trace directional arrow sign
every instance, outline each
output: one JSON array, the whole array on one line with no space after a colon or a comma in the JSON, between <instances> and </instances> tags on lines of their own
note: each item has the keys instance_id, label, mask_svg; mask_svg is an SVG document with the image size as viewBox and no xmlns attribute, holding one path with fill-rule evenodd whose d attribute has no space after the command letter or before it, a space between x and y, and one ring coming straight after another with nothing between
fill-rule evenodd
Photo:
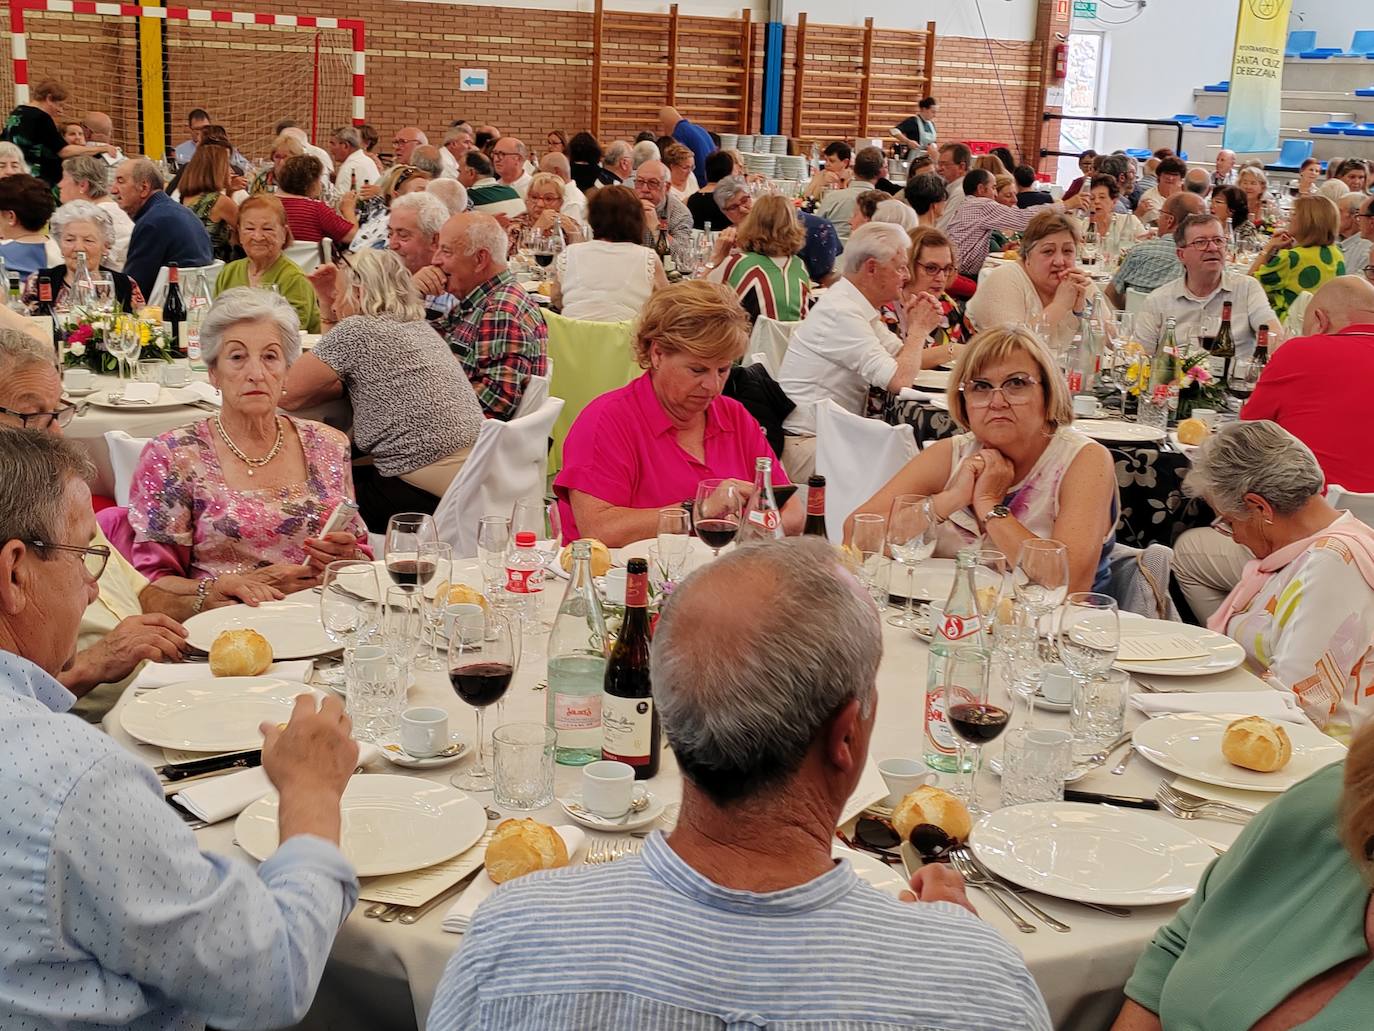
<instances>
[{"instance_id":1,"label":"directional arrow sign","mask_svg":"<svg viewBox=\"0 0 1374 1031\"><path fill-rule=\"evenodd\" d=\"M460 73L460 91L480 91L484 92L488 90L488 71L484 68L461 68Z\"/></svg>"}]
</instances>

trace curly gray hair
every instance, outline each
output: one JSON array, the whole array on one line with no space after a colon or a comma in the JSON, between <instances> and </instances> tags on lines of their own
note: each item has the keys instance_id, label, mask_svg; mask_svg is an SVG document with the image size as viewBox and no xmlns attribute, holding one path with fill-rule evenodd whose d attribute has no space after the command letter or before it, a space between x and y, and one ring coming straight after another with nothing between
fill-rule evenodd
<instances>
[{"instance_id":1,"label":"curly gray hair","mask_svg":"<svg viewBox=\"0 0 1374 1031\"><path fill-rule=\"evenodd\" d=\"M202 356L207 365L214 368L227 332L236 324L247 321L265 320L274 324L288 369L300 355L300 320L294 308L284 297L269 290L249 287L237 287L225 291L217 297L204 319L201 329Z\"/></svg>"},{"instance_id":2,"label":"curly gray hair","mask_svg":"<svg viewBox=\"0 0 1374 1031\"><path fill-rule=\"evenodd\" d=\"M1325 477L1312 451L1301 441L1272 421L1258 420L1232 423L1204 441L1195 454L1183 485L1187 495L1204 497L1220 514L1243 512L1245 495L1253 493L1265 499L1279 515L1291 515L1321 492L1325 483Z\"/></svg>"},{"instance_id":3,"label":"curly gray hair","mask_svg":"<svg viewBox=\"0 0 1374 1031\"><path fill-rule=\"evenodd\" d=\"M115 245L115 231L110 214L96 204L86 200L74 200L61 205L53 215L50 221L50 233L52 238L60 244L62 234L67 227L79 222L90 222L101 232L107 253Z\"/></svg>"}]
</instances>

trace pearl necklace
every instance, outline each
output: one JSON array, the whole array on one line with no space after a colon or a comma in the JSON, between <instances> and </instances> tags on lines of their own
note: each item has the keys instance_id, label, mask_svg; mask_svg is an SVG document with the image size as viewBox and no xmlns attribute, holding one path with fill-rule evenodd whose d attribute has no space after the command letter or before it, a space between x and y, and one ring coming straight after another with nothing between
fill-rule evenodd
<instances>
[{"instance_id":1,"label":"pearl necklace","mask_svg":"<svg viewBox=\"0 0 1374 1031\"><path fill-rule=\"evenodd\" d=\"M284 442L284 432L280 419L276 420L277 435L275 442L269 451L264 457L256 458L251 457L238 447L228 434L222 423L221 417L217 414L214 421L219 434L233 455L248 466L247 475L252 478L255 468L261 468L273 461L280 451Z\"/></svg>"}]
</instances>

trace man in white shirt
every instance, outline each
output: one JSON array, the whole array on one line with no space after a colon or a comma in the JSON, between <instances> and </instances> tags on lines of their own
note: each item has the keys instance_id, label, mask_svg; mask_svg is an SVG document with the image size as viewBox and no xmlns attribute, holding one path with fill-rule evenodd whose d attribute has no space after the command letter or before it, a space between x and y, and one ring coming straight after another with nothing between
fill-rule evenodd
<instances>
[{"instance_id":1,"label":"man in white shirt","mask_svg":"<svg viewBox=\"0 0 1374 1031\"><path fill-rule=\"evenodd\" d=\"M1353 217L1357 232L1355 236L1348 240L1343 240L1340 245L1345 256L1347 274L1357 276L1365 276L1364 268L1371 264L1371 251L1374 247L1374 198L1363 194L1362 201Z\"/></svg>"},{"instance_id":2,"label":"man in white shirt","mask_svg":"<svg viewBox=\"0 0 1374 1031\"><path fill-rule=\"evenodd\" d=\"M533 177L524 169L528 151L522 141L513 137L502 137L494 145L491 156L494 169L499 182L514 189L519 196L523 198Z\"/></svg>"},{"instance_id":3,"label":"man in white shirt","mask_svg":"<svg viewBox=\"0 0 1374 1031\"><path fill-rule=\"evenodd\" d=\"M98 111L90 111L84 116L83 125L88 143L103 143L116 148L112 151L99 155L111 168L125 160L125 156L112 140L113 124L109 115Z\"/></svg>"},{"instance_id":4,"label":"man in white shirt","mask_svg":"<svg viewBox=\"0 0 1374 1031\"><path fill-rule=\"evenodd\" d=\"M908 280L909 236L893 223L867 223L854 231L843 254L843 275L828 290L793 333L778 376L779 386L796 406L783 422L787 437L781 459L792 482L802 483L815 471L815 403L831 399L850 413L863 414L870 386L894 393L914 384L926 338L943 317L939 301L927 292L907 301L907 334L904 341L889 330L879 311L882 305L900 303L902 288Z\"/></svg>"},{"instance_id":5,"label":"man in white shirt","mask_svg":"<svg viewBox=\"0 0 1374 1031\"><path fill-rule=\"evenodd\" d=\"M276 130L278 135L290 135L298 139L307 154L320 160L326 180L333 175L335 164L328 151L311 143L304 129L300 128L294 121L282 120L277 123Z\"/></svg>"},{"instance_id":6,"label":"man in white shirt","mask_svg":"<svg viewBox=\"0 0 1374 1031\"><path fill-rule=\"evenodd\" d=\"M1262 324L1270 326L1271 346L1277 346L1281 324L1258 281L1251 276L1227 271L1225 264L1225 240L1221 223L1211 214L1188 215L1174 232L1178 256L1185 274L1150 293L1137 319L1139 341L1152 352L1161 337L1166 318L1174 317L1176 340L1196 335L1203 316L1219 319L1226 300L1232 303L1232 332L1238 355L1247 356L1253 352L1256 332Z\"/></svg>"},{"instance_id":7,"label":"man in white shirt","mask_svg":"<svg viewBox=\"0 0 1374 1031\"><path fill-rule=\"evenodd\" d=\"M451 126L444 134L441 157L446 177L458 179L463 155L473 147L474 133L472 128L467 122L460 122Z\"/></svg>"},{"instance_id":8,"label":"man in white shirt","mask_svg":"<svg viewBox=\"0 0 1374 1031\"><path fill-rule=\"evenodd\" d=\"M381 176L375 163L362 148L362 138L354 126L344 126L334 130L329 141L329 151L336 164L335 184L341 191L357 189L376 182Z\"/></svg>"},{"instance_id":9,"label":"man in white shirt","mask_svg":"<svg viewBox=\"0 0 1374 1031\"><path fill-rule=\"evenodd\" d=\"M875 147L865 147L856 154L853 161L853 178L847 186L827 190L817 208L816 214L829 220L834 226L842 242L848 240L851 230L851 223L855 210L858 196L867 191L876 189L876 182L885 169L885 162L881 151Z\"/></svg>"},{"instance_id":10,"label":"man in white shirt","mask_svg":"<svg viewBox=\"0 0 1374 1031\"><path fill-rule=\"evenodd\" d=\"M963 180L969 169L973 157L968 146L962 143L946 143L940 147L935 171L947 183L947 198L937 227L944 231L954 213L963 202L966 196L963 189Z\"/></svg>"},{"instance_id":11,"label":"man in white shirt","mask_svg":"<svg viewBox=\"0 0 1374 1031\"><path fill-rule=\"evenodd\" d=\"M110 217L114 232L114 244L106 255L105 264L116 271L122 271L134 225L130 217L109 194L108 186L110 172L103 155L87 155L65 159L63 163L63 175L58 185L60 202L64 204L73 200L87 200L97 205Z\"/></svg>"},{"instance_id":12,"label":"man in white shirt","mask_svg":"<svg viewBox=\"0 0 1374 1031\"><path fill-rule=\"evenodd\" d=\"M571 178L570 162L564 153L550 152L541 157L538 170L555 175L564 183L563 202L559 213L567 215L580 223L586 223L587 197Z\"/></svg>"}]
</instances>

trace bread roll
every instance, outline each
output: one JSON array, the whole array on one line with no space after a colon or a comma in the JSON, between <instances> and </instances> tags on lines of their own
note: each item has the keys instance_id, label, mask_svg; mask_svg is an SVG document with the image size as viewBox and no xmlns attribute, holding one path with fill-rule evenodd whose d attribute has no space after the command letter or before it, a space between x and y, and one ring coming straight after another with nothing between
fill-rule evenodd
<instances>
[{"instance_id":1,"label":"bread roll","mask_svg":"<svg viewBox=\"0 0 1374 1031\"><path fill-rule=\"evenodd\" d=\"M481 606L485 611L489 606L484 596L474 588L466 584L458 583L451 586L448 592L448 600L450 604L476 604Z\"/></svg>"},{"instance_id":2,"label":"bread roll","mask_svg":"<svg viewBox=\"0 0 1374 1031\"><path fill-rule=\"evenodd\" d=\"M1194 418L1187 418L1179 422L1177 428L1177 434L1180 444L1193 445L1201 444L1210 434L1209 428L1202 420Z\"/></svg>"},{"instance_id":3,"label":"bread roll","mask_svg":"<svg viewBox=\"0 0 1374 1031\"><path fill-rule=\"evenodd\" d=\"M212 674L220 677L261 675L273 664L273 653L269 642L259 633L251 629L232 629L221 632L213 642L209 654L209 664Z\"/></svg>"},{"instance_id":4,"label":"bread roll","mask_svg":"<svg viewBox=\"0 0 1374 1031\"><path fill-rule=\"evenodd\" d=\"M902 799L894 810L892 820L893 826L902 839L908 839L913 828L920 824L931 824L939 827L954 840L965 841L971 831L972 821L969 811L961 801L945 790L929 785L922 785Z\"/></svg>"},{"instance_id":5,"label":"bread roll","mask_svg":"<svg viewBox=\"0 0 1374 1031\"><path fill-rule=\"evenodd\" d=\"M598 539L592 538L580 538L591 545L591 572L594 577L604 576L612 565L611 555L606 545ZM564 547L560 555L560 564L565 571L571 572L573 567L572 544Z\"/></svg>"},{"instance_id":6,"label":"bread roll","mask_svg":"<svg viewBox=\"0 0 1374 1031\"><path fill-rule=\"evenodd\" d=\"M1259 772L1274 772L1283 768L1291 759L1292 749L1289 737L1282 726L1258 716L1247 716L1231 722L1225 730L1222 741L1222 751L1225 758L1234 765Z\"/></svg>"},{"instance_id":7,"label":"bread roll","mask_svg":"<svg viewBox=\"0 0 1374 1031\"><path fill-rule=\"evenodd\" d=\"M538 870L559 868L568 865L569 859L563 838L553 828L530 819L507 819L497 826L486 852L485 865L488 874L494 883L499 884Z\"/></svg>"}]
</instances>

